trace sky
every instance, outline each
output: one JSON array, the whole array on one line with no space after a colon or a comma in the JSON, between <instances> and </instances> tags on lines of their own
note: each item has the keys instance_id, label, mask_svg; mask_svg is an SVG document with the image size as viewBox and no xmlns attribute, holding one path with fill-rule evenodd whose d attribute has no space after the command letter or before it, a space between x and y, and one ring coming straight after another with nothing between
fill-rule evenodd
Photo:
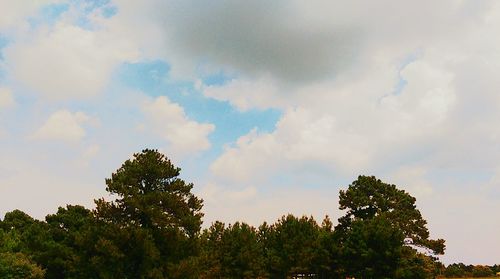
<instances>
[{"instance_id":1,"label":"sky","mask_svg":"<svg viewBox=\"0 0 500 279\"><path fill-rule=\"evenodd\" d=\"M441 260L446 263L499 264L500 255L500 115L500 2L483 0L401 1L394 0L364 1L310 0L243 1L99 0L0 0L0 216L14 209L20 209L39 219L67 204L79 204L92 208L94 198L107 197L104 180L135 153L147 148L158 149L182 169L181 178L195 185L193 191L204 200L204 227L216 220L227 222L244 221L256 226L264 221L273 222L283 214L312 215L320 222L326 214L334 221L343 214L338 208L338 192L361 175L373 175L406 191L417 198L417 204L428 224L432 237L446 239L447 249Z\"/></svg>"}]
</instances>

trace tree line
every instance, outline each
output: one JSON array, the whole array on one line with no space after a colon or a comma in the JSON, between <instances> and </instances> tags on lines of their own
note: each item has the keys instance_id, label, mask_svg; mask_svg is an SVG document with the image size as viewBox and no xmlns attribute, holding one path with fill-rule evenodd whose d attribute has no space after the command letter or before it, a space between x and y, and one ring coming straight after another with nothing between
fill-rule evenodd
<instances>
[{"instance_id":1,"label":"tree line","mask_svg":"<svg viewBox=\"0 0 500 279\"><path fill-rule=\"evenodd\" d=\"M469 278L489 277L500 276L500 265L495 264L491 266L485 265L466 265L463 263L455 263L447 266L444 271L444 275L449 278Z\"/></svg>"},{"instance_id":2,"label":"tree line","mask_svg":"<svg viewBox=\"0 0 500 279\"><path fill-rule=\"evenodd\" d=\"M215 222L205 229L201 230L203 201L192 193L193 184L179 178L180 168L174 166L168 158L156 150L146 149L124 162L121 167L106 180L106 190L111 194L112 200L95 199L95 209L91 210L79 205L67 205L40 221L19 210L8 212L0 222L0 278L347 278L434 278L439 275L448 275L450 267L445 268L436 257L444 253L446 242L442 239L430 239L425 219L416 207L414 197L394 185L385 183L373 176L360 176L345 189L340 191L339 207L345 214L339 218L336 227L327 215L319 224L313 217L285 215L272 224L264 223L257 227L241 222L230 224Z\"/></svg>"}]
</instances>

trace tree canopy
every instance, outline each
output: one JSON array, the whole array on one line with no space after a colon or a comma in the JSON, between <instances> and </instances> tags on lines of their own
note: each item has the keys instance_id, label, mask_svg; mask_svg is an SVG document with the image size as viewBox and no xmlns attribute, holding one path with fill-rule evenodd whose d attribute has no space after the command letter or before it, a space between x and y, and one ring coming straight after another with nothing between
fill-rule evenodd
<instances>
[{"instance_id":1,"label":"tree canopy","mask_svg":"<svg viewBox=\"0 0 500 279\"><path fill-rule=\"evenodd\" d=\"M345 214L339 218L335 228L328 216L319 225L313 217L285 215L273 223L265 222L257 227L241 222L227 224L217 221L201 231L203 201L192 193L194 185L180 179L180 168L174 166L168 158L156 150L146 149L127 160L105 181L109 197L95 200L96 208L91 210L79 205L60 206L56 213L47 215L44 221L40 221L19 210L8 212L0 223L0 278L279 278L302 277L327 278L434 278L437 274L454 275L462 274L477 275L498 273L498 267L452 265L445 269L436 256L444 253L444 239L430 240L426 221L416 207L416 199L406 192L371 176L360 176L345 189L340 191L339 207Z\"/></svg>"},{"instance_id":2,"label":"tree canopy","mask_svg":"<svg viewBox=\"0 0 500 279\"><path fill-rule=\"evenodd\" d=\"M100 249L100 253L105 257L100 257L100 261L106 266L109 260L126 264L118 271L124 274L131 273L138 277L165 277L182 260L195 253L195 243L194 239L200 231L203 214L201 210L204 203L191 192L193 185L179 178L180 168L174 166L169 159L162 154L155 150L147 149L133 155L133 159L126 160L119 169L106 180L106 190L117 198L113 201L107 201L103 198L96 200L96 206L95 215L98 222L104 223L99 229L98 241L103 245L108 245L107 250ZM108 251L116 251L112 255ZM115 235L121 236L118 240Z\"/></svg>"},{"instance_id":3,"label":"tree canopy","mask_svg":"<svg viewBox=\"0 0 500 279\"><path fill-rule=\"evenodd\" d=\"M402 232L404 239L406 245L418 247L426 249L436 255L444 254L445 246L443 238L435 240L429 239L429 232L426 226L427 222L416 207L416 199L403 190L397 189L395 185L385 183L373 176L359 176L358 179L351 183L346 191L341 190L339 196L340 209L346 211L346 214L339 219L338 230L343 231L349 230L354 222L361 221L370 220L378 216L384 216L390 223L393 227L397 228Z\"/></svg>"},{"instance_id":4,"label":"tree canopy","mask_svg":"<svg viewBox=\"0 0 500 279\"><path fill-rule=\"evenodd\" d=\"M148 229L175 229L190 237L194 236L200 230L202 215L201 210L203 205L201 200L191 193L194 184L188 183L178 177L181 169L175 166L162 154L155 150L146 149L139 153L134 154L132 160L126 160L121 167L106 180L106 190L117 197L115 201L108 202L103 199L96 200L96 215L100 220L119 223L125 226L138 226Z\"/></svg>"}]
</instances>

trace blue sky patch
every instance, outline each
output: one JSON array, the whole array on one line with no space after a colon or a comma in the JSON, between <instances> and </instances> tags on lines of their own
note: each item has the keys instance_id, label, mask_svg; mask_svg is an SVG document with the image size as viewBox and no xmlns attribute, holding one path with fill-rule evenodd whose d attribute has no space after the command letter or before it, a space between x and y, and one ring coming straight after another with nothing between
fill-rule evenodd
<instances>
[{"instance_id":1,"label":"blue sky patch","mask_svg":"<svg viewBox=\"0 0 500 279\"><path fill-rule=\"evenodd\" d=\"M71 6L67 3L62 3L60 4L53 4L47 5L42 7L37 15L28 19L28 21L33 29L40 25L54 25L63 13L68 11Z\"/></svg>"},{"instance_id":2,"label":"blue sky patch","mask_svg":"<svg viewBox=\"0 0 500 279\"><path fill-rule=\"evenodd\" d=\"M246 134L255 127L262 132L266 132L273 131L276 123L279 119L282 113L276 109L260 110L250 110L245 112L241 112L236 109L227 102L220 101L205 97L202 93L196 90L193 82L180 81L173 81L168 78L168 74L170 69L169 65L161 61L153 61L145 63L123 64L114 76L124 85L135 90L139 90L148 95L153 97L166 96L172 101L181 105L184 109L189 118L205 123L212 123L216 125L216 130L210 135L210 139L214 144L214 149L220 149L223 144L233 142L241 136ZM210 84L223 84L227 78L221 74L217 74L207 78L206 82Z\"/></svg>"},{"instance_id":3,"label":"blue sky patch","mask_svg":"<svg viewBox=\"0 0 500 279\"><path fill-rule=\"evenodd\" d=\"M407 84L407 81L401 76L401 72L405 67L414 62L421 56L421 52L419 51L414 51L416 52L411 53L405 57L402 61L398 70L398 82L395 87L393 92L391 93L394 95L400 95L404 89Z\"/></svg>"}]
</instances>

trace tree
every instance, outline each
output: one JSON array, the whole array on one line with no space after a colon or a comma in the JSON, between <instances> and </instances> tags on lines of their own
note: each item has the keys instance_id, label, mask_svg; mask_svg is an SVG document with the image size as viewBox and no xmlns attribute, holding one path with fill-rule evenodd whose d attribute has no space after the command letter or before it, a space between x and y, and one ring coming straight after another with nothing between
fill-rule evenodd
<instances>
[{"instance_id":1,"label":"tree","mask_svg":"<svg viewBox=\"0 0 500 279\"><path fill-rule=\"evenodd\" d=\"M33 225L37 221L32 218L32 217L20 210L16 209L5 214L4 219L1 223L1 228L2 228L6 231L15 230L22 231Z\"/></svg>"},{"instance_id":2,"label":"tree","mask_svg":"<svg viewBox=\"0 0 500 279\"><path fill-rule=\"evenodd\" d=\"M495 275L491 268L487 266L483 265L477 265L473 267L472 272L473 277L491 277Z\"/></svg>"},{"instance_id":3,"label":"tree","mask_svg":"<svg viewBox=\"0 0 500 279\"><path fill-rule=\"evenodd\" d=\"M341 189L339 202L341 210L345 210L346 214L340 218L335 233L338 237L343 254L348 260L344 262L347 275L356 275L364 277L385 278L427 278L436 273L435 255L443 254L445 247L443 239L433 240L429 238L429 232L426 226L427 222L423 218L420 212L415 206L416 199L404 191L397 189L395 185L387 184L372 176L359 176L357 180L351 183L346 191ZM389 266L381 265L373 266L371 258L385 258ZM358 270L365 270L369 272L375 272L371 275L363 274L352 274ZM360 266L360 261L350 260L361 255L364 266ZM417 249L424 249L429 255L420 253ZM390 266L395 273L387 274L383 270L390 271ZM381 277L373 275L380 272L385 275ZM391 235L391 239L385 239ZM369 236L364 234L370 232Z\"/></svg>"},{"instance_id":4,"label":"tree","mask_svg":"<svg viewBox=\"0 0 500 279\"><path fill-rule=\"evenodd\" d=\"M412 248L407 246L402 246L402 252L401 261L397 270L396 271L396 276L393 278L404 279L427 279L436 278L436 275L440 273L440 270L442 266L440 262L437 262L437 258L420 253L416 250Z\"/></svg>"},{"instance_id":5,"label":"tree","mask_svg":"<svg viewBox=\"0 0 500 279\"><path fill-rule=\"evenodd\" d=\"M446 267L444 275L449 278L456 277L454 278L462 277L466 277L466 272L464 268L466 266L462 263L459 264L455 263L453 264L451 264Z\"/></svg>"},{"instance_id":6,"label":"tree","mask_svg":"<svg viewBox=\"0 0 500 279\"><path fill-rule=\"evenodd\" d=\"M36 222L35 220L25 213L19 210L14 210L14 211L6 213L3 221L0 221L0 278L15 279L27 278L32 279L44 278L45 272L40 265L33 261L29 255L29 251L23 241L25 237L24 233L30 229Z\"/></svg>"},{"instance_id":7,"label":"tree","mask_svg":"<svg viewBox=\"0 0 500 279\"><path fill-rule=\"evenodd\" d=\"M66 208L59 207L57 213L47 215L45 218L51 238L51 244L42 252L43 256L38 258L46 269L46 278L88 278L86 271L88 264L86 264L84 255L87 247L83 245L84 239L88 234L93 223L93 216L91 211L80 205L67 205Z\"/></svg>"},{"instance_id":8,"label":"tree","mask_svg":"<svg viewBox=\"0 0 500 279\"><path fill-rule=\"evenodd\" d=\"M47 268L44 266L46 255L46 251L50 250L54 243L52 240L46 223L34 219L27 214L19 210L15 210L6 213L4 219L1 224L5 236L11 240L6 242L11 246L10 252L14 252L9 259L19 259L19 261L13 261L15 262L26 263L25 259L33 262L41 266L41 268Z\"/></svg>"},{"instance_id":9,"label":"tree","mask_svg":"<svg viewBox=\"0 0 500 279\"><path fill-rule=\"evenodd\" d=\"M268 277L265 270L265 259L263 256L263 248L262 244L259 240L258 234L256 229L244 223L237 223L227 226L220 222L215 222L211 227L205 230L201 236L201 265L203 268L200 278L264 278Z\"/></svg>"},{"instance_id":10,"label":"tree","mask_svg":"<svg viewBox=\"0 0 500 279\"><path fill-rule=\"evenodd\" d=\"M167 272L175 267L178 263L196 252L196 243L195 239L199 233L202 221L202 201L191 193L194 184L187 183L178 177L180 173L180 168L175 167L164 155L155 150L146 149L139 153L134 154L133 159L126 160L122 165L106 182L106 190L116 197L115 201L96 200L95 216L98 222L103 223L102 227L103 233L96 239L103 245L108 245L110 249L117 252L112 255L106 255L107 251L101 251L106 256L100 260L112 260L113 255L117 257L115 261L123 261L122 257L126 257L132 253L136 253L135 259L129 258L134 262L125 263L124 269L136 268L132 273L140 277L145 275L139 271L158 270L158 274ZM113 233L124 239L114 239ZM154 257L159 259L153 263Z\"/></svg>"},{"instance_id":11,"label":"tree","mask_svg":"<svg viewBox=\"0 0 500 279\"><path fill-rule=\"evenodd\" d=\"M87 275L80 278L172 278L168 275L167 266L172 263L161 258L161 254L152 234L149 230L139 227L122 227L119 225L111 223L98 223L88 232L83 242L85 249L84 259L85 259L82 273Z\"/></svg>"},{"instance_id":12,"label":"tree","mask_svg":"<svg viewBox=\"0 0 500 279\"><path fill-rule=\"evenodd\" d=\"M308 276L317 275L325 268L324 261L327 257L327 251L321 244L320 232L321 228L312 217L305 216L298 218L290 214L281 218L274 224L270 226L266 224L261 225L260 230L261 238L265 246L265 252L268 264L268 271L272 278L286 278L289 276L300 274Z\"/></svg>"},{"instance_id":13,"label":"tree","mask_svg":"<svg viewBox=\"0 0 500 279\"><path fill-rule=\"evenodd\" d=\"M391 226L390 222L385 216L381 215L368 220L357 220L353 222L349 231L344 240L342 247L342 252L343 264L346 268L347 274L356 278L395 278L396 272L400 263L402 254L404 236L401 231Z\"/></svg>"},{"instance_id":14,"label":"tree","mask_svg":"<svg viewBox=\"0 0 500 279\"><path fill-rule=\"evenodd\" d=\"M202 221L202 200L194 196L191 192L194 184L188 184L178 177L180 173L180 168L175 167L164 155L155 150L146 149L139 153L134 154L134 159L126 161L106 182L106 190L118 197L114 202L106 202L103 198L96 201L97 207L96 212L98 218L105 221L114 222L128 226L138 226L149 229L177 229L190 238L199 232Z\"/></svg>"},{"instance_id":15,"label":"tree","mask_svg":"<svg viewBox=\"0 0 500 279\"><path fill-rule=\"evenodd\" d=\"M346 191L341 190L340 195L339 202L341 210L347 210L346 214L338 220L340 224L335 228L341 231L349 230L355 220L368 220L383 214L390 221L391 225L401 230L404 236L406 245L410 246L423 248L435 255L439 255L444 253L445 246L443 238L435 240L429 239L429 232L426 226L427 223L415 205L416 199L404 191L397 189L395 185L385 183L373 176L359 176L357 180L353 182Z\"/></svg>"},{"instance_id":16,"label":"tree","mask_svg":"<svg viewBox=\"0 0 500 279\"><path fill-rule=\"evenodd\" d=\"M38 265L32 261L29 257L24 254L19 252L15 253L11 252L0 253L0 278L11 279L40 279L44 278L45 271Z\"/></svg>"},{"instance_id":17,"label":"tree","mask_svg":"<svg viewBox=\"0 0 500 279\"><path fill-rule=\"evenodd\" d=\"M17 252L21 250L21 246L19 232L17 232L13 230L5 230L1 228L0 229L0 252Z\"/></svg>"}]
</instances>

